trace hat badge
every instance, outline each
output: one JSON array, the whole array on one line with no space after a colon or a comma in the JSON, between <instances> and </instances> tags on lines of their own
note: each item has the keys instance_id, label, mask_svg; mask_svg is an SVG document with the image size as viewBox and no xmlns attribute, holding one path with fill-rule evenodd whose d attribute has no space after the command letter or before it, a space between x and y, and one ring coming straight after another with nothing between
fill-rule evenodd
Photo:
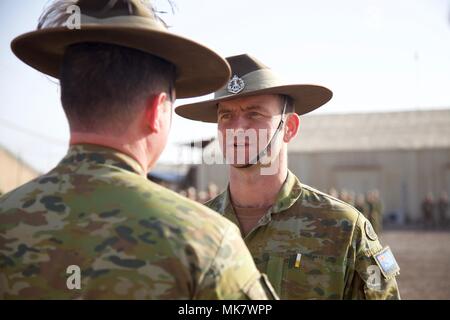
<instances>
[{"instance_id":1,"label":"hat badge","mask_svg":"<svg viewBox=\"0 0 450 320\"><path fill-rule=\"evenodd\" d=\"M235 74L229 82L227 88L230 93L236 94L240 92L244 89L245 85L245 82L240 78L236 75Z\"/></svg>"}]
</instances>

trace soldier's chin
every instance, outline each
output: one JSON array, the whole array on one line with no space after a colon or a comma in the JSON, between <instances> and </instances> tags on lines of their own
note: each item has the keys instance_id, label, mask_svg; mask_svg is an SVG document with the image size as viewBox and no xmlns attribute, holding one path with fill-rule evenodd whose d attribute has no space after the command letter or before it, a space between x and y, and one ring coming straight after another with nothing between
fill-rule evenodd
<instances>
[{"instance_id":1,"label":"soldier's chin","mask_svg":"<svg viewBox=\"0 0 450 320\"><path fill-rule=\"evenodd\" d=\"M247 160L243 163L238 163L240 164L235 163L230 165L234 167L234 168L241 169L243 169L251 167L255 165L259 164L259 162L254 160L251 162Z\"/></svg>"},{"instance_id":2,"label":"soldier's chin","mask_svg":"<svg viewBox=\"0 0 450 320\"><path fill-rule=\"evenodd\" d=\"M233 164L230 166L234 166L232 167L239 169L244 169L249 167L250 166L246 163L242 164Z\"/></svg>"}]
</instances>

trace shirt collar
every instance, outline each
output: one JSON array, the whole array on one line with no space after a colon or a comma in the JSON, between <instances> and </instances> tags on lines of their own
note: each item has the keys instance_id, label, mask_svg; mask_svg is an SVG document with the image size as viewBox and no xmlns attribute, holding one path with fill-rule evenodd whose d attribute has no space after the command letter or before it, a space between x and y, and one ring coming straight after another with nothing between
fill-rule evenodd
<instances>
[{"instance_id":1,"label":"shirt collar","mask_svg":"<svg viewBox=\"0 0 450 320\"><path fill-rule=\"evenodd\" d=\"M298 178L289 170L286 179L281 188L277 196L275 203L271 209L273 213L277 213L288 209L298 200L300 196L302 191L301 184Z\"/></svg>"},{"instance_id":2,"label":"shirt collar","mask_svg":"<svg viewBox=\"0 0 450 320\"><path fill-rule=\"evenodd\" d=\"M109 147L92 144L74 144L70 146L68 152L61 162L61 164L70 164L74 165L83 162L83 163L96 164L118 167L125 170L138 174L145 177L147 173L136 160L120 151Z\"/></svg>"},{"instance_id":3,"label":"shirt collar","mask_svg":"<svg viewBox=\"0 0 450 320\"><path fill-rule=\"evenodd\" d=\"M288 209L298 200L300 196L302 191L301 184L298 178L289 170L287 176L278 194L274 205L270 208L268 213L278 213L284 211ZM209 206L213 209L223 214L233 212L233 207L231 203L229 188L229 184L225 191L224 191L209 203Z\"/></svg>"}]
</instances>

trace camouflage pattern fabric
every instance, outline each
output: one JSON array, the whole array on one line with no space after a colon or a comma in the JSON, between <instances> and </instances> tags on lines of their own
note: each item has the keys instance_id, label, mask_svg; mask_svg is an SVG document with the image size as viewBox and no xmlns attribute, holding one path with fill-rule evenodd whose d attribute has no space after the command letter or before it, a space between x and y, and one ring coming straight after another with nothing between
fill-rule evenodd
<instances>
[{"instance_id":1,"label":"camouflage pattern fabric","mask_svg":"<svg viewBox=\"0 0 450 320\"><path fill-rule=\"evenodd\" d=\"M253 230L249 232L244 239L260 271L266 273L281 299L400 299L399 293L395 277L399 271L393 267L397 265L393 256L389 256L390 251L381 253L383 249L368 220L354 208L347 204L301 183L290 171L278 195L276 202L260 220ZM211 208L221 213L237 225L239 224L227 190L205 204ZM376 257L391 263L392 269L376 262ZM380 270L382 265L386 270Z\"/></svg>"},{"instance_id":2,"label":"camouflage pattern fabric","mask_svg":"<svg viewBox=\"0 0 450 320\"><path fill-rule=\"evenodd\" d=\"M186 199L147 180L144 171L135 160L120 152L104 147L85 144L71 146L65 158L50 172L22 186L0 198L0 299L256 299L277 298L266 278L260 275L235 225L204 206ZM69 290L67 284L68 275L67 268L71 265L79 266L81 271L81 288Z\"/></svg>"}]
</instances>

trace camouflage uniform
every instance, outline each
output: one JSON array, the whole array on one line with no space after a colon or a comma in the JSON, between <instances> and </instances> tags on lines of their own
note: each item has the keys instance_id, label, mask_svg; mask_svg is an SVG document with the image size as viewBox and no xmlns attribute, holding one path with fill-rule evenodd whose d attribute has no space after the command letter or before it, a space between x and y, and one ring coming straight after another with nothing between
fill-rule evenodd
<instances>
[{"instance_id":1,"label":"camouflage uniform","mask_svg":"<svg viewBox=\"0 0 450 320\"><path fill-rule=\"evenodd\" d=\"M260 271L265 272L281 299L400 299L395 277L398 267L389 249L384 250L370 224L364 216L349 205L299 182L295 175L289 172L275 203L261 219L253 230L244 239ZM229 191L227 190L205 205L219 212L239 226L230 198ZM377 280L372 274L380 275Z\"/></svg>"},{"instance_id":2,"label":"camouflage uniform","mask_svg":"<svg viewBox=\"0 0 450 320\"><path fill-rule=\"evenodd\" d=\"M270 286L257 270L240 236L236 226L205 207L188 200L147 180L143 168L133 159L117 151L105 147L84 144L71 146L67 155L53 170L0 198L0 298L5 299L148 299L258 299L273 298ZM81 270L81 289L69 290L66 283L69 276L66 269L71 265L78 265Z\"/></svg>"}]
</instances>

